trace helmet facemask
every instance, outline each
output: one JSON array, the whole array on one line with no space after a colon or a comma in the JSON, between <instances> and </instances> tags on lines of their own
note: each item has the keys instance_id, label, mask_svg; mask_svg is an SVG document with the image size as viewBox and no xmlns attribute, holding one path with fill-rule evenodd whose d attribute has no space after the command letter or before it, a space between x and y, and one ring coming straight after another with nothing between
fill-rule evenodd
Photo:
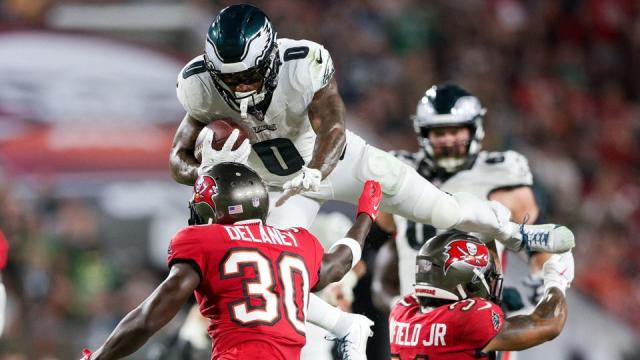
<instances>
[{"instance_id":1,"label":"helmet facemask","mask_svg":"<svg viewBox=\"0 0 640 360\"><path fill-rule=\"evenodd\" d=\"M482 123L483 117L487 110L483 108L478 99L456 85L438 85L429 89L417 105L416 115L412 118L415 130L421 146L425 153L427 162L435 169L440 169L447 173L454 173L464 168L473 161L481 149L481 143L484 137L484 131ZM465 127L469 129L470 133L468 141L464 144L466 152L462 155L458 149L460 144L456 144L456 149L448 154L438 154L429 138L430 130L445 127Z\"/></svg>"},{"instance_id":2,"label":"helmet facemask","mask_svg":"<svg viewBox=\"0 0 640 360\"><path fill-rule=\"evenodd\" d=\"M216 87L226 101L235 109L240 112L241 118L247 118L247 114L251 112L265 102L269 102L272 95L277 85L277 77L280 63L277 46L275 44L268 58L257 66L243 71L232 73L224 73L215 70L205 54L205 59L209 72L213 79ZM256 90L246 92L242 92L231 90L236 86L240 84L253 84L260 83Z\"/></svg>"},{"instance_id":3,"label":"helmet facemask","mask_svg":"<svg viewBox=\"0 0 640 360\"><path fill-rule=\"evenodd\" d=\"M468 137L465 139L461 139L445 145L439 144L435 144L430 137L431 133L440 129L432 127L426 127L420 128L421 142L423 148L436 165L437 167L442 169L447 173L454 173L463 168L469 161L470 147L473 141L472 137L474 132L474 126L449 126L441 128L444 130L451 128L456 129L456 137L459 130L468 129Z\"/></svg>"}]
</instances>

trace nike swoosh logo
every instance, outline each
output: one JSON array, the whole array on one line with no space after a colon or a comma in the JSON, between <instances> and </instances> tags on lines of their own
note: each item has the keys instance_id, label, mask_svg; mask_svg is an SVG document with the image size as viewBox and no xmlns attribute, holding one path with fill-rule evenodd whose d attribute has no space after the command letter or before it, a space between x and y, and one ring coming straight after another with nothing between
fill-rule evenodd
<instances>
[{"instance_id":1,"label":"nike swoosh logo","mask_svg":"<svg viewBox=\"0 0 640 360\"><path fill-rule=\"evenodd\" d=\"M373 206L374 211L377 211L379 207L379 204L377 204Z\"/></svg>"},{"instance_id":2,"label":"nike swoosh logo","mask_svg":"<svg viewBox=\"0 0 640 360\"><path fill-rule=\"evenodd\" d=\"M560 275L563 276L564 276L565 272L569 269L567 268L565 268L561 273L560 271Z\"/></svg>"},{"instance_id":3,"label":"nike swoosh logo","mask_svg":"<svg viewBox=\"0 0 640 360\"><path fill-rule=\"evenodd\" d=\"M319 58L316 59L316 61L318 64L322 64L323 63L322 54L323 53L319 52Z\"/></svg>"}]
</instances>

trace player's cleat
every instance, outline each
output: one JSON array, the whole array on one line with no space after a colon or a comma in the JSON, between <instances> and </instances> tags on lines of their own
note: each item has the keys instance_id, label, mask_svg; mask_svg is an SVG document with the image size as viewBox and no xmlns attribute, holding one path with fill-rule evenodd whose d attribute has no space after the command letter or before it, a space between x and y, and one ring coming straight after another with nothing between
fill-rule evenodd
<instances>
[{"instance_id":1,"label":"player's cleat","mask_svg":"<svg viewBox=\"0 0 640 360\"><path fill-rule=\"evenodd\" d=\"M338 352L343 360L367 360L366 349L368 340L373 334L371 327L374 323L368 317L358 314L354 314L355 318L353 323L349 329L347 335L335 339Z\"/></svg>"},{"instance_id":2,"label":"player's cleat","mask_svg":"<svg viewBox=\"0 0 640 360\"><path fill-rule=\"evenodd\" d=\"M568 251L575 246L575 238L573 232L565 226L553 224L533 225L528 225L522 224L518 233L514 234L511 240L515 240L516 243L519 242L519 248L531 251L535 251L551 253L562 253Z\"/></svg>"}]
</instances>

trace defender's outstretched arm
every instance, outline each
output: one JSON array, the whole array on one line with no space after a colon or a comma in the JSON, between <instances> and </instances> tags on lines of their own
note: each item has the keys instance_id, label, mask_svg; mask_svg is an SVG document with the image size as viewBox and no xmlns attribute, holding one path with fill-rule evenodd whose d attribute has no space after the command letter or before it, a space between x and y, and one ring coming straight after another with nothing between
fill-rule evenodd
<instances>
[{"instance_id":1,"label":"defender's outstretched arm","mask_svg":"<svg viewBox=\"0 0 640 360\"><path fill-rule=\"evenodd\" d=\"M100 360L119 359L136 351L154 334L171 320L192 294L200 282L200 275L187 263L177 263L171 267L169 275L154 291L146 300L124 317L101 347L91 356L91 360Z\"/></svg>"}]
</instances>

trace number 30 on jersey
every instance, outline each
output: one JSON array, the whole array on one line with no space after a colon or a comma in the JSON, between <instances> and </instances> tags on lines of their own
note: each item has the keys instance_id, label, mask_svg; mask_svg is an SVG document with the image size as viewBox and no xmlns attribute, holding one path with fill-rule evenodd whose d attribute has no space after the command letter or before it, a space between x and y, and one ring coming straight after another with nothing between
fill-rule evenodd
<instances>
[{"instance_id":1,"label":"number 30 on jersey","mask_svg":"<svg viewBox=\"0 0 640 360\"><path fill-rule=\"evenodd\" d=\"M305 323L309 292L309 275L303 259L299 255L283 252L275 262L276 268L275 273L270 259L255 248L235 248L229 250L223 259L220 266L220 279L230 279L245 276L246 267L253 267L256 277L242 280L242 285L244 297L229 304L231 319L242 326L258 325L273 325L281 319L279 303L280 299L276 289L276 278L280 281L282 289L282 298L286 320L292 325L297 332L305 335ZM299 276L301 289L295 289L296 282L294 278L295 274ZM302 294L302 304L296 304L296 294ZM258 299L263 305L256 305L251 303L251 298Z\"/></svg>"}]
</instances>

